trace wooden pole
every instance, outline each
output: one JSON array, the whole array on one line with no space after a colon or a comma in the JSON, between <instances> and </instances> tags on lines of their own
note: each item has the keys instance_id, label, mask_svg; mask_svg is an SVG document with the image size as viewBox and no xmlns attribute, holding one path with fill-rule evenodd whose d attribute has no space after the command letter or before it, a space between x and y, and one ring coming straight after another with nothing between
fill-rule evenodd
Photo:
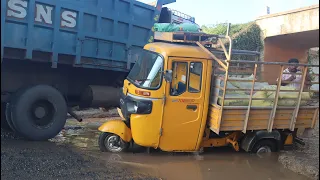
<instances>
[{"instance_id":1,"label":"wooden pole","mask_svg":"<svg viewBox=\"0 0 320 180\"><path fill-rule=\"evenodd\" d=\"M244 122L243 131L241 132L246 133L247 129L248 120L249 120L250 113L252 102L252 98L254 89L255 81L257 73L257 64L255 64L254 69L254 74L252 82L252 85L250 93L250 98L247 112L246 113L246 117Z\"/></svg>"},{"instance_id":2,"label":"wooden pole","mask_svg":"<svg viewBox=\"0 0 320 180\"><path fill-rule=\"evenodd\" d=\"M210 56L221 66L226 70L227 70L227 66L223 63L223 61L218 58L206 48L199 42L195 43L204 51Z\"/></svg>"},{"instance_id":3,"label":"wooden pole","mask_svg":"<svg viewBox=\"0 0 320 180\"><path fill-rule=\"evenodd\" d=\"M300 91L298 96L298 100L295 110L294 110L290 125L290 130L293 131L294 131L295 126L299 110L300 109L301 99L304 87L307 73L308 72L308 68L306 67L304 67L303 72L302 83L301 81L300 87Z\"/></svg>"},{"instance_id":4,"label":"wooden pole","mask_svg":"<svg viewBox=\"0 0 320 180\"><path fill-rule=\"evenodd\" d=\"M221 101L221 108L219 116L218 125L218 127L216 131L214 132L217 134L219 134L220 128L221 123L222 119L224 106L224 102L226 94L227 84L229 76L228 74L229 70L228 70L229 68L229 64L231 63L227 62L226 73L225 72L224 84L224 88L223 95Z\"/></svg>"},{"instance_id":5,"label":"wooden pole","mask_svg":"<svg viewBox=\"0 0 320 180\"><path fill-rule=\"evenodd\" d=\"M280 90L281 88L282 78L284 67L285 66L281 66L280 71L279 78L278 76L277 90L276 90L274 102L273 107L271 111L269 120L267 129L269 133L270 132L271 132L273 128L273 125L275 117L278 104Z\"/></svg>"},{"instance_id":6,"label":"wooden pole","mask_svg":"<svg viewBox=\"0 0 320 180\"><path fill-rule=\"evenodd\" d=\"M230 56L227 51L221 39L219 39L219 43L220 43L223 50L227 59L230 60Z\"/></svg>"}]
</instances>

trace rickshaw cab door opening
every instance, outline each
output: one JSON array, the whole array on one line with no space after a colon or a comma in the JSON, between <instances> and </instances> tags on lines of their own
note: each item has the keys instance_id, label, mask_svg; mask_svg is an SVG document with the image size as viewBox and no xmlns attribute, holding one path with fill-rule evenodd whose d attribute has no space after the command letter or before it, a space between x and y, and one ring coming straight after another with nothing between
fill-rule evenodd
<instances>
[{"instance_id":1,"label":"rickshaw cab door opening","mask_svg":"<svg viewBox=\"0 0 320 180\"><path fill-rule=\"evenodd\" d=\"M164 111L162 129L162 134L160 138L160 149L167 151L195 151L201 125L204 102L205 84L207 65L207 61L205 60L182 58L173 58L175 57L169 59L168 68L173 74L172 83L167 83L166 92L166 102L164 107Z\"/></svg>"}]
</instances>

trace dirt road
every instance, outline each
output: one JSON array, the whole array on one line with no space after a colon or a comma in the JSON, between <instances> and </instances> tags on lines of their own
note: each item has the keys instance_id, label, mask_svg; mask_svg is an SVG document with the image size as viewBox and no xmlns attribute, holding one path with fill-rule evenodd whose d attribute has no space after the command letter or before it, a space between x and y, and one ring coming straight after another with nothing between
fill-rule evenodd
<instances>
[{"instance_id":1,"label":"dirt road","mask_svg":"<svg viewBox=\"0 0 320 180\"><path fill-rule=\"evenodd\" d=\"M159 179L127 171L129 170L118 164L108 163L105 161L101 161L98 157L94 157L86 155L87 152L66 145L53 143L54 142L30 142L22 140L13 139L11 133L7 133L1 130L1 179L6 180L45 180L64 180L62 179L71 180L99 180L116 179L120 180L143 179Z\"/></svg>"},{"instance_id":2,"label":"dirt road","mask_svg":"<svg viewBox=\"0 0 320 180\"><path fill-rule=\"evenodd\" d=\"M157 152L151 154L130 152L121 154L101 153L98 148L97 140L99 135L96 128L106 120L102 114L99 118L87 118L81 124L74 120L68 120L66 127L57 137L46 142L30 142L23 140L12 138L12 134L8 134L1 131L1 178L11 180L17 179L21 180L28 179L69 179L67 180L77 179L160 179L158 178L172 180L180 179L189 180L211 180L214 178L220 179L257 180L304 180L308 178L285 168L282 164L278 162L278 154L268 157L259 157L245 153L235 152L231 148L217 149L199 155L186 153L182 154L163 153ZM81 117L90 117L90 111L81 113ZM113 118L107 112L105 117ZM297 172L293 167L291 169Z\"/></svg>"},{"instance_id":3,"label":"dirt road","mask_svg":"<svg viewBox=\"0 0 320 180\"><path fill-rule=\"evenodd\" d=\"M279 156L279 162L280 162L287 168L293 171L311 178L312 179L319 180L319 120L310 137L305 137L301 136L305 143L305 147L297 144L294 149L295 150L282 152Z\"/></svg>"},{"instance_id":4,"label":"dirt road","mask_svg":"<svg viewBox=\"0 0 320 180\"><path fill-rule=\"evenodd\" d=\"M278 160L285 168L290 170L296 173L301 174L311 179L319 180L319 119L311 136L306 138L307 137L299 136L305 141L305 147L297 144L293 150L287 151L283 151L278 154ZM100 110L91 111L93 110L86 110L88 111L83 111L78 115L85 117L90 117L92 113L96 113L100 114L100 117L110 118L111 113L113 117L117 115L117 112L114 110L108 111L109 115L105 115L108 113ZM96 126L104 121L98 122L100 121L93 120L95 123L87 121L88 124L83 124L83 126ZM68 122L75 125L82 125L74 122L73 120Z\"/></svg>"},{"instance_id":5,"label":"dirt road","mask_svg":"<svg viewBox=\"0 0 320 180\"><path fill-rule=\"evenodd\" d=\"M139 173L144 173L148 172L151 176L159 177L162 179L174 180L178 179L191 180L210 180L214 177L218 179L223 179L227 180L236 178L240 180L254 180L258 179L265 180L304 180L309 178L297 174L284 168L278 161L278 154L266 157L258 157L258 156L242 152L234 152L232 148L217 148L199 155L190 153L167 153L155 152L148 154L144 152L136 153L129 152L120 154L104 153L99 152L98 144L96 140L99 134L94 127L93 118L92 120L88 120L83 129L73 127L81 127L79 123L68 121L72 128L67 128L58 135L53 141L59 144L63 144L66 143L88 152L87 154L92 157L96 157L108 163L112 162L123 166L132 171ZM91 127L86 129L85 127Z\"/></svg>"}]
</instances>

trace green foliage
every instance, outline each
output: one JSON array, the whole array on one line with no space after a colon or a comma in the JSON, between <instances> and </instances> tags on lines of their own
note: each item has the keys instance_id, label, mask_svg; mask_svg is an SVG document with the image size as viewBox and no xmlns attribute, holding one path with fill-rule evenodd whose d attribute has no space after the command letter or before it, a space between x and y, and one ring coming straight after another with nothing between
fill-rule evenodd
<instances>
[{"instance_id":1,"label":"green foliage","mask_svg":"<svg viewBox=\"0 0 320 180\"><path fill-rule=\"evenodd\" d=\"M319 58L319 49L315 52L310 52L312 51L311 48L308 52L308 63L310 64L314 63L312 62L316 60Z\"/></svg>"},{"instance_id":2,"label":"green foliage","mask_svg":"<svg viewBox=\"0 0 320 180\"><path fill-rule=\"evenodd\" d=\"M230 32L230 36L232 37L233 41L233 49L243 50L258 51L262 51L263 49L263 45L261 37L261 31L259 27L253 22L247 22L249 23L239 24L235 24L231 25ZM227 31L227 24L223 23L211 26L202 26L202 30L206 33L210 34L225 35Z\"/></svg>"},{"instance_id":3,"label":"green foliage","mask_svg":"<svg viewBox=\"0 0 320 180\"><path fill-rule=\"evenodd\" d=\"M319 49L315 52L311 52L311 50L308 51L308 64L314 64L314 60L315 61L319 60ZM310 76L312 81L315 80L315 75L313 74L315 74L312 67L311 67L309 68L308 68Z\"/></svg>"}]
</instances>

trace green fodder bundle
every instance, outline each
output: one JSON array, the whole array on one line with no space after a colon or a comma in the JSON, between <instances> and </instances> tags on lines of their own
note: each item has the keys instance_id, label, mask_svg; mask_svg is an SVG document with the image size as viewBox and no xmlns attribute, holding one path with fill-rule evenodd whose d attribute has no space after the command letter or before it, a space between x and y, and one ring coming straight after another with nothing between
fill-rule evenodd
<instances>
[{"instance_id":1,"label":"green fodder bundle","mask_svg":"<svg viewBox=\"0 0 320 180\"><path fill-rule=\"evenodd\" d=\"M274 91L278 88L274 85L270 85L260 89L264 91L257 91L253 96L253 98L264 98L267 100L256 100L252 101L252 106L273 106L275 101L276 92ZM299 92L282 92L280 91L287 90L296 90L293 87L281 86L278 99L278 106L296 106L298 102L298 100ZM310 100L311 100L310 93L308 92L303 92L301 96L301 101L300 105L307 105ZM269 91L266 90L271 90Z\"/></svg>"}]
</instances>

